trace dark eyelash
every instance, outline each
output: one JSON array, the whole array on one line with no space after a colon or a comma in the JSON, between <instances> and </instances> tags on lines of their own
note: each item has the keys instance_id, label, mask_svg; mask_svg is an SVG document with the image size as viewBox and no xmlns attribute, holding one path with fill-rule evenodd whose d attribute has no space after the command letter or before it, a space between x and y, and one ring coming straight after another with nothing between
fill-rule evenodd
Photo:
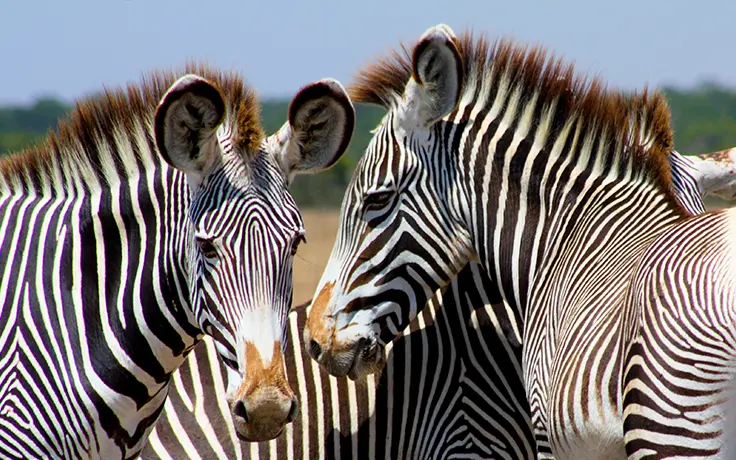
<instances>
[{"instance_id":1,"label":"dark eyelash","mask_svg":"<svg viewBox=\"0 0 736 460\"><path fill-rule=\"evenodd\" d=\"M211 239L198 239L197 241L200 249L204 256L208 258L215 258L217 255L217 251L215 245Z\"/></svg>"},{"instance_id":2,"label":"dark eyelash","mask_svg":"<svg viewBox=\"0 0 736 460\"><path fill-rule=\"evenodd\" d=\"M291 255L294 256L297 252L299 245L307 242L306 238L303 234L299 234L295 239L292 244L291 251Z\"/></svg>"},{"instance_id":3,"label":"dark eyelash","mask_svg":"<svg viewBox=\"0 0 736 460\"><path fill-rule=\"evenodd\" d=\"M394 191L382 191L368 194L364 197L363 204L364 208L369 209L379 209L385 206L391 199L394 195Z\"/></svg>"}]
</instances>

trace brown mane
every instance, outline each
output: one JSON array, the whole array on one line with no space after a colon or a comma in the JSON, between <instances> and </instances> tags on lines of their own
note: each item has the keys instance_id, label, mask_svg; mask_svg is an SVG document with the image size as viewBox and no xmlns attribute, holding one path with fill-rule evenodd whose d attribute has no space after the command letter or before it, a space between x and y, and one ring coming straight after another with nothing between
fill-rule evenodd
<instances>
[{"instance_id":1,"label":"brown mane","mask_svg":"<svg viewBox=\"0 0 736 460\"><path fill-rule=\"evenodd\" d=\"M107 160L100 157L108 154L97 148L101 140L111 142L115 131L132 132L142 124L146 127L146 137L150 148L155 149L151 126L154 113L161 98L176 79L187 73L194 73L206 79L219 89L226 102L235 146L246 152L257 151L264 136L260 118L260 107L254 91L245 85L244 80L234 72L225 73L202 64L188 63L181 71L157 71L147 74L139 84L129 84L124 88L110 90L104 89L101 94L78 101L74 110L59 122L56 132L51 131L45 140L26 150L0 159L0 179L24 178L23 182L39 183L45 175L53 173L54 164L61 165L83 161L95 165ZM82 159L79 154L80 146L83 152ZM119 158L111 158L115 162L119 162ZM69 169L80 169L73 166ZM137 155L141 152L132 152Z\"/></svg>"},{"instance_id":2,"label":"brown mane","mask_svg":"<svg viewBox=\"0 0 736 460\"><path fill-rule=\"evenodd\" d=\"M465 79L461 100L470 101L480 98L480 82L491 78L489 87L493 88L505 77L521 94L521 101L527 100L536 93L538 104L543 107L556 106L554 125L560 126L574 118L582 121L587 132L603 129L613 134L612 138L623 140L624 151L634 167L660 182L674 201L668 157L673 148L673 136L670 124L670 111L660 92L632 94L608 90L601 79L575 75L573 65L565 63L539 46L528 48L503 39L490 43L484 36L474 37L472 32L465 32L455 42L464 61ZM361 70L348 91L354 102L376 104L390 110L400 102L407 83L412 75L411 48L401 45L400 49ZM646 149L639 144L649 140L650 144ZM637 138L642 131L644 139Z\"/></svg>"}]
</instances>

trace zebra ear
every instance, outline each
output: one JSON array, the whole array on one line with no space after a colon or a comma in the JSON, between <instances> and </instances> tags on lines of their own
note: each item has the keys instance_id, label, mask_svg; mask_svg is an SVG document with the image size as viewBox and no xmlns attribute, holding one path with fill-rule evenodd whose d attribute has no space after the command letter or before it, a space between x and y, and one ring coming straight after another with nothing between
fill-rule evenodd
<instances>
[{"instance_id":1,"label":"zebra ear","mask_svg":"<svg viewBox=\"0 0 736 460\"><path fill-rule=\"evenodd\" d=\"M460 98L464 76L464 69L463 60L456 44L457 39L453 31L447 25L441 24L427 30L419 40L413 51L412 60L412 77L405 90L403 102L399 110L399 122L408 129L425 128L431 125L451 112L457 105Z\"/></svg>"},{"instance_id":2,"label":"zebra ear","mask_svg":"<svg viewBox=\"0 0 736 460\"><path fill-rule=\"evenodd\" d=\"M221 153L217 144L216 131L225 116L225 103L218 89L206 80L198 76L190 74L182 77L173 84L163 97L156 111L154 129L157 146L166 162L173 167L186 173L190 180L198 184L221 160Z\"/></svg>"},{"instance_id":3,"label":"zebra ear","mask_svg":"<svg viewBox=\"0 0 736 460\"><path fill-rule=\"evenodd\" d=\"M283 147L278 153L279 161L284 172L289 179L294 173L314 173L328 168L338 161L346 149L352 136L355 122L355 110L346 91L338 81L333 79L324 79L302 88L291 102L288 114L288 121L277 134L280 143Z\"/></svg>"}]
</instances>

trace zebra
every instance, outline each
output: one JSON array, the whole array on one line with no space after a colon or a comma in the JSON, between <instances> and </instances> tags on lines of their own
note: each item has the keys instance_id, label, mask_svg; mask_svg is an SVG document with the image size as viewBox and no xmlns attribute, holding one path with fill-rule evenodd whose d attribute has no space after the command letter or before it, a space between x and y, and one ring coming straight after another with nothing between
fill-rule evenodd
<instances>
[{"instance_id":1,"label":"zebra","mask_svg":"<svg viewBox=\"0 0 736 460\"><path fill-rule=\"evenodd\" d=\"M672 179L676 194L682 205L693 214L699 214L705 212L704 196L729 201L736 200L736 147L707 154L684 156L679 154L669 155L669 160L672 171Z\"/></svg>"},{"instance_id":2,"label":"zebra","mask_svg":"<svg viewBox=\"0 0 736 460\"><path fill-rule=\"evenodd\" d=\"M452 281L447 290L436 292L422 312L386 346L388 358L381 377L369 376L365 386L330 376L302 352L301 337L307 313L307 304L294 308L289 319L289 338L285 355L287 381L297 384L300 392L314 402L302 407L301 415L285 431L283 436L268 443L243 444L238 441L224 405L218 404L224 393L225 372L218 360L211 340L205 338L175 375L164 410L141 455L142 459L225 458L393 458L450 458L454 456L486 458L532 459L536 450L521 375L521 339L512 333L520 329L521 319L508 315L499 291L476 262L470 262ZM723 161L715 163L716 154L685 156L673 151L669 157L675 193L685 207L694 214L705 212L701 195L710 195L717 189L707 184L719 183L723 189L736 179ZM393 427L403 427L400 432L425 433L421 436L395 436ZM428 361L424 357L442 351L443 361ZM424 375L419 379L411 378L417 366L424 367ZM409 388L423 397L412 400L405 395ZM439 406L444 417L422 415L434 412Z\"/></svg>"},{"instance_id":3,"label":"zebra","mask_svg":"<svg viewBox=\"0 0 736 460\"><path fill-rule=\"evenodd\" d=\"M284 376L283 350L287 314L292 300L292 258L304 235L303 221L287 186L294 174L319 171L336 162L346 148L354 126L354 109L343 87L335 80L325 79L304 87L290 103L287 122L274 136L264 137L256 96L239 75L192 63L181 72L155 71L136 84L78 102L75 109L42 144L0 160L0 271L0 457L5 458L136 458L163 407L172 375L205 333L212 338L227 369L227 401L237 436L252 441L275 438L298 413L297 399Z\"/></svg>"},{"instance_id":4,"label":"zebra","mask_svg":"<svg viewBox=\"0 0 736 460\"><path fill-rule=\"evenodd\" d=\"M142 459L227 458L298 458L310 459L341 458L369 459L382 458L534 458L525 397L504 374L486 373L483 363L512 368L512 362L479 353L471 358L469 354L474 347L488 343L487 335L495 328L486 310L476 312L471 309L496 293L482 290L487 275L477 267L469 267L462 280L472 284L472 301L457 302L445 296L442 308L431 304L397 340L387 346L389 357L382 376L368 376L365 382L357 383L332 377L320 370L302 349L300 337L308 309L299 306L290 316L290 340L285 355L287 378L301 396L300 416L278 438L267 443L242 444L237 441L223 408L216 408L213 387L222 392L222 371L208 340L199 346L174 380L169 401L142 454ZM511 420L497 420L496 393L517 407L503 407ZM411 356L437 352L450 349L445 358L427 363ZM461 325L463 321L474 322L472 328ZM466 328L466 336L456 334L460 328ZM520 419L524 422L517 427L510 423ZM464 386L461 394L452 384ZM496 388L490 396L484 392L489 388ZM509 348L518 349L518 344L510 343Z\"/></svg>"},{"instance_id":5,"label":"zebra","mask_svg":"<svg viewBox=\"0 0 736 460\"><path fill-rule=\"evenodd\" d=\"M530 49L502 39L494 44L470 34L457 38L448 26L441 25L428 30L409 54L395 54L364 70L349 91L354 101L380 104L388 110L360 162L344 197L337 238L305 324L304 341L309 354L330 374L358 379L381 368L385 361L384 346L418 311L433 292L447 284L469 260L478 260L498 286L506 305L522 320L522 372L539 458L657 458L680 456L717 458L722 455L724 403L733 374L734 342L736 210L692 216L675 198L667 156L673 146L668 110L661 93L630 95L607 90L600 81L577 78L572 68L536 47Z\"/></svg>"},{"instance_id":6,"label":"zebra","mask_svg":"<svg viewBox=\"0 0 736 460\"><path fill-rule=\"evenodd\" d=\"M694 162L693 166L696 172L695 178L700 188L701 193L727 201L736 200L736 147L717 152L700 155L696 157L687 158Z\"/></svg>"}]
</instances>

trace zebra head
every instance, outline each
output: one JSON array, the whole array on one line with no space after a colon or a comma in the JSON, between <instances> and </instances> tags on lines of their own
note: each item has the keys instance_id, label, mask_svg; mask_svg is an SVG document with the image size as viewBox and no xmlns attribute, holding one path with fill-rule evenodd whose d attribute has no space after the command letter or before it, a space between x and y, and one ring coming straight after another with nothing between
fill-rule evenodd
<instances>
[{"instance_id":1,"label":"zebra head","mask_svg":"<svg viewBox=\"0 0 736 460\"><path fill-rule=\"evenodd\" d=\"M162 99L155 116L155 137L159 150L169 165L186 174L190 189L188 250L187 261L193 320L202 331L212 337L228 370L228 399L237 433L243 440L260 441L275 438L296 415L298 402L286 380L282 350L285 346L287 317L292 301L292 268L293 258L305 232L301 216L286 187L295 173L319 171L334 164L346 149L354 126L354 110L345 90L335 80L322 80L301 90L291 102L287 123L274 135L261 142L260 127L252 127L253 113L243 113L242 101L226 101L216 85L196 75L187 75L175 82Z\"/></svg>"},{"instance_id":2,"label":"zebra head","mask_svg":"<svg viewBox=\"0 0 736 460\"><path fill-rule=\"evenodd\" d=\"M699 182L703 194L728 201L736 200L736 147L722 151L694 156L688 158L695 163Z\"/></svg>"},{"instance_id":3,"label":"zebra head","mask_svg":"<svg viewBox=\"0 0 736 460\"><path fill-rule=\"evenodd\" d=\"M331 374L355 379L382 366L384 358L383 345L398 334L416 315L435 291L448 283L473 255L469 233L453 204L462 198L453 178L457 169L444 144L454 126L437 122L454 109L458 102L464 78L463 65L454 34L447 26L442 25L428 30L420 39L413 51L411 69L404 76L385 71L391 67L380 64L374 67L374 76L397 90L394 94L378 93L360 84L351 89L365 102L377 102L388 110L357 167L343 202L337 239L317 290L304 334L309 353Z\"/></svg>"}]
</instances>

